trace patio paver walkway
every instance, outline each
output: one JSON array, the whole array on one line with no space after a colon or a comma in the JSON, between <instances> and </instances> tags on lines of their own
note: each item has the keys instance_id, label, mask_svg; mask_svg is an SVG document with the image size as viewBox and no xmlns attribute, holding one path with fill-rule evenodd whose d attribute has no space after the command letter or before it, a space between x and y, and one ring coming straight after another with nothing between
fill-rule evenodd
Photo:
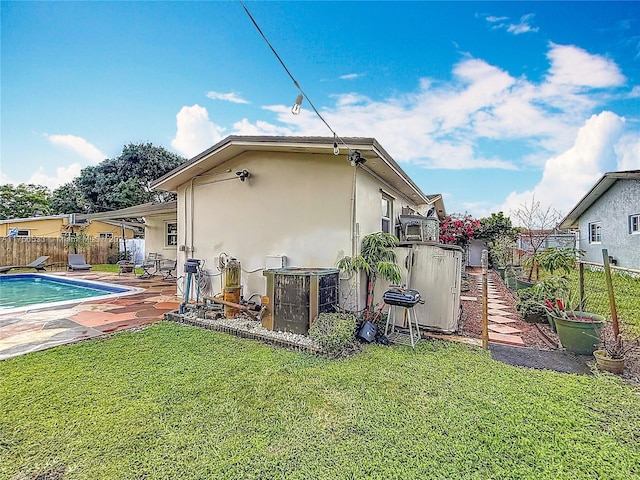
<instances>
[{"instance_id":1,"label":"patio paver walkway","mask_svg":"<svg viewBox=\"0 0 640 480\"><path fill-rule=\"evenodd\" d=\"M133 275L118 275L111 272L47 272L56 275L127 285L146 289L142 292L128 296L82 302L67 307L49 310L0 314L0 360L28 353L99 336L121 330L138 327L160 321L164 318L164 314L178 309L181 299L176 296L176 283L164 281L158 276L142 279Z\"/></svg>"},{"instance_id":2,"label":"patio paver walkway","mask_svg":"<svg viewBox=\"0 0 640 480\"><path fill-rule=\"evenodd\" d=\"M512 314L503 300L493 281L490 279L487 281L488 317L489 342L520 346L524 346L525 344L521 336L522 331L508 325L517 321L511 318ZM481 292L482 290L482 275L474 275L477 281ZM478 301L482 302L481 296Z\"/></svg>"}]
</instances>

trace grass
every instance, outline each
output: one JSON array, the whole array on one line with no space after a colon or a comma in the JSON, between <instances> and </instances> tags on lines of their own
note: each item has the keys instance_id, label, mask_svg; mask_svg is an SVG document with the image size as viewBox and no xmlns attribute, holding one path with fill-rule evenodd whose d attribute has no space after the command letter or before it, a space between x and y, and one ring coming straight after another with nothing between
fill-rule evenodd
<instances>
[{"instance_id":1,"label":"grass","mask_svg":"<svg viewBox=\"0 0 640 480\"><path fill-rule=\"evenodd\" d=\"M345 360L333 361L278 349L210 331L163 322L141 331L35 353L0 362L0 478L34 478L47 472L63 472L65 479L153 478L254 479L418 478L521 479L627 479L640 477L640 397L633 390L608 374L589 377L517 368L494 362L486 351L460 345L424 341L415 352L405 347L368 346L363 353Z\"/></svg>"},{"instance_id":2,"label":"grass","mask_svg":"<svg viewBox=\"0 0 640 480\"><path fill-rule=\"evenodd\" d=\"M640 279L618 274L612 274L612 282L617 311L620 322L631 336L640 336ZM599 314L610 320L611 314L608 292L604 272L600 271L591 271L585 267L584 276L586 306L585 310L589 312ZM569 278L572 292L579 292L579 272L576 268L570 273Z\"/></svg>"}]
</instances>

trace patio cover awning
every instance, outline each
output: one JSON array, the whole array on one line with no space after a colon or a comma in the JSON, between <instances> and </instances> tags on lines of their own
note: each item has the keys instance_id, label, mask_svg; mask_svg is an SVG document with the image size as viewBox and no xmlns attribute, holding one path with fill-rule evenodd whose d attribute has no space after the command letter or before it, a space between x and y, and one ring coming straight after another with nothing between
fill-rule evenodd
<instances>
[{"instance_id":1,"label":"patio cover awning","mask_svg":"<svg viewBox=\"0 0 640 480\"><path fill-rule=\"evenodd\" d=\"M128 218L139 218L158 215L177 213L177 201L161 203L148 203L122 209L103 212L84 214L75 214L75 221L88 220L114 220Z\"/></svg>"}]
</instances>

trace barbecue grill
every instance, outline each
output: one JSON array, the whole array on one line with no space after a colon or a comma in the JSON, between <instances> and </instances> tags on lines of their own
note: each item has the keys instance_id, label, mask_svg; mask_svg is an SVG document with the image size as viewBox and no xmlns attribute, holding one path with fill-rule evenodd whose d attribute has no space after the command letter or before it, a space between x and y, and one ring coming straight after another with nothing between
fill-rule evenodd
<instances>
[{"instance_id":1,"label":"barbecue grill","mask_svg":"<svg viewBox=\"0 0 640 480\"><path fill-rule=\"evenodd\" d=\"M392 288L383 293L383 303L390 306L385 329L385 335L391 343L410 345L413 349L420 338L419 325L412 307L419 303L424 303L420 293L415 290L408 290L400 288ZM409 334L398 331L395 319L398 308L402 308L403 318L402 325L408 324ZM391 324L391 330L388 329Z\"/></svg>"}]
</instances>

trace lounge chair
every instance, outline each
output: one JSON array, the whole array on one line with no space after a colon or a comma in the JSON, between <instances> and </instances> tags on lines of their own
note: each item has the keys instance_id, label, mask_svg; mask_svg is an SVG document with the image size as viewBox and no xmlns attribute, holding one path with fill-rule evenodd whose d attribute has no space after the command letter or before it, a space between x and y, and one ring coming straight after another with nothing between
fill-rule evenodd
<instances>
[{"instance_id":1,"label":"lounge chair","mask_svg":"<svg viewBox=\"0 0 640 480\"><path fill-rule=\"evenodd\" d=\"M73 271L80 270L89 270L93 267L86 263L84 254L68 254L68 268Z\"/></svg>"},{"instance_id":2,"label":"lounge chair","mask_svg":"<svg viewBox=\"0 0 640 480\"><path fill-rule=\"evenodd\" d=\"M37 271L46 271L46 261L51 257L47 256L41 256L32 262L26 265L22 265L4 266L0 267L0 273L5 274L14 269L22 269L33 268Z\"/></svg>"}]
</instances>

